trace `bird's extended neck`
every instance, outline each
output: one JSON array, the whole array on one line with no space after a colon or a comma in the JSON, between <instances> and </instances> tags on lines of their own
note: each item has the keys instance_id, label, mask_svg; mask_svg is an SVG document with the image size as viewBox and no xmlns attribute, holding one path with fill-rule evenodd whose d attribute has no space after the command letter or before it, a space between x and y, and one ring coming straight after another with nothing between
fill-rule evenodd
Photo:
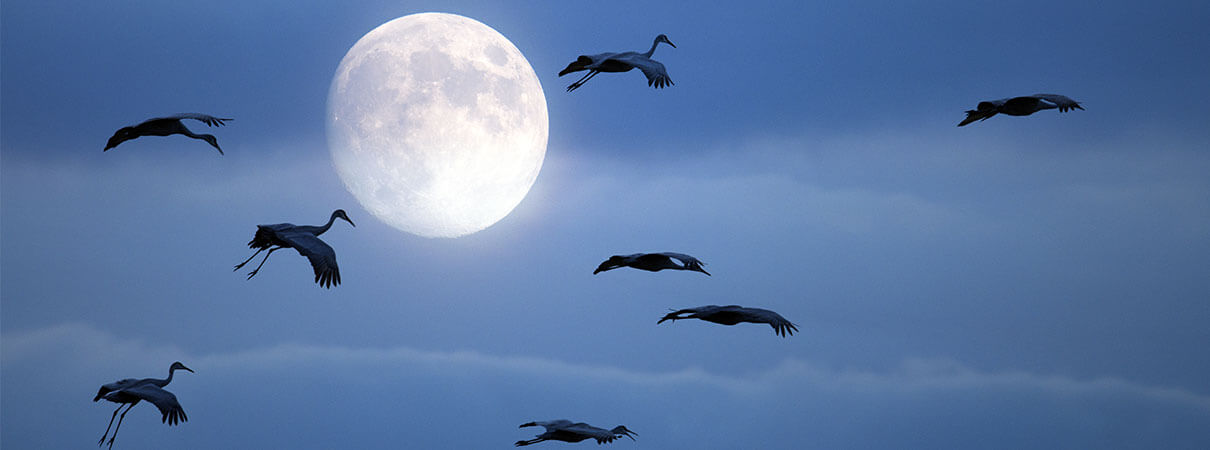
<instances>
[{"instance_id":1,"label":"bird's extended neck","mask_svg":"<svg viewBox=\"0 0 1210 450\"><path fill-rule=\"evenodd\" d=\"M338 217L336 212L333 212L326 224L322 226L317 228L313 235L317 236L320 235L327 231L333 225L336 218Z\"/></svg>"},{"instance_id":2,"label":"bird's extended neck","mask_svg":"<svg viewBox=\"0 0 1210 450\"><path fill-rule=\"evenodd\" d=\"M155 384L159 386L159 387L163 387L169 384L173 380L175 370L179 369L176 367L171 367L169 375L166 379L159 380L155 380Z\"/></svg>"},{"instance_id":3,"label":"bird's extended neck","mask_svg":"<svg viewBox=\"0 0 1210 450\"><path fill-rule=\"evenodd\" d=\"M652 57L659 43L661 42L657 36L653 42L652 46L651 46L650 50L642 55L648 58Z\"/></svg>"}]
</instances>

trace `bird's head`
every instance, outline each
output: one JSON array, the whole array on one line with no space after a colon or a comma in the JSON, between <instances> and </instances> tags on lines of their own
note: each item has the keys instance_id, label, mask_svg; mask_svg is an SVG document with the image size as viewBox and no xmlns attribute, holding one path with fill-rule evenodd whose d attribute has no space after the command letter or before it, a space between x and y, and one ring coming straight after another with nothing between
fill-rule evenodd
<instances>
[{"instance_id":1,"label":"bird's head","mask_svg":"<svg viewBox=\"0 0 1210 450\"><path fill-rule=\"evenodd\" d=\"M987 101L983 101L977 104L976 111L979 112L987 112L995 110L997 108L995 103Z\"/></svg>"},{"instance_id":2,"label":"bird's head","mask_svg":"<svg viewBox=\"0 0 1210 450\"><path fill-rule=\"evenodd\" d=\"M673 47L673 48L677 48L676 47L669 39L666 35L662 34L661 34L657 36L655 41L658 43L661 42L665 43Z\"/></svg>"},{"instance_id":3,"label":"bird's head","mask_svg":"<svg viewBox=\"0 0 1210 450\"><path fill-rule=\"evenodd\" d=\"M179 369L180 370L185 370L193 373L195 372L184 365L184 364L178 361L173 363L170 368L170 372L172 372Z\"/></svg>"},{"instance_id":4,"label":"bird's head","mask_svg":"<svg viewBox=\"0 0 1210 450\"><path fill-rule=\"evenodd\" d=\"M669 309L671 312L667 314L658 321L657 320L657 324L670 320L674 322L682 317L678 316L677 310Z\"/></svg>"},{"instance_id":5,"label":"bird's head","mask_svg":"<svg viewBox=\"0 0 1210 450\"><path fill-rule=\"evenodd\" d=\"M624 426L620 425L611 430L612 433L616 435L623 435L629 437L633 440L635 440L634 436L638 435Z\"/></svg>"},{"instance_id":6,"label":"bird's head","mask_svg":"<svg viewBox=\"0 0 1210 450\"><path fill-rule=\"evenodd\" d=\"M108 139L106 146L103 151L106 151L117 146L123 142L137 137L134 133L134 127L123 127L115 132L115 133L112 137Z\"/></svg>"},{"instance_id":7,"label":"bird's head","mask_svg":"<svg viewBox=\"0 0 1210 450\"><path fill-rule=\"evenodd\" d=\"M608 259L600 264L593 272L594 275L601 272L609 270L620 264L624 263L625 257L620 255L613 255Z\"/></svg>"},{"instance_id":8,"label":"bird's head","mask_svg":"<svg viewBox=\"0 0 1210 450\"><path fill-rule=\"evenodd\" d=\"M711 274L706 271L702 268L702 263L698 261L691 261L685 264L686 270L697 271L705 274L711 277Z\"/></svg>"},{"instance_id":9,"label":"bird's head","mask_svg":"<svg viewBox=\"0 0 1210 450\"><path fill-rule=\"evenodd\" d=\"M207 142L217 150L220 154L224 154L223 151L219 145L215 136L207 134L197 136L199 137Z\"/></svg>"},{"instance_id":10,"label":"bird's head","mask_svg":"<svg viewBox=\"0 0 1210 450\"><path fill-rule=\"evenodd\" d=\"M333 217L337 217L349 222L352 226L357 227L348 217L346 213L343 209L338 209L333 212Z\"/></svg>"}]
</instances>

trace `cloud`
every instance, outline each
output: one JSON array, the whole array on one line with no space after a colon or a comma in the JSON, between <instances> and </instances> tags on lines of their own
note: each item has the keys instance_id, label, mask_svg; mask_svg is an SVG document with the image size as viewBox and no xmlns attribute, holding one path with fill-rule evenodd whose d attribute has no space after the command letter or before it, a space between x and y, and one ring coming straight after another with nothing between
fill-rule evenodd
<instances>
[{"instance_id":1,"label":"cloud","mask_svg":"<svg viewBox=\"0 0 1210 450\"><path fill-rule=\"evenodd\" d=\"M941 359L905 359L898 367L884 371L832 369L795 357L739 375L724 375L693 367L667 371L643 371L615 364L577 364L531 355L498 356L472 351L432 351L402 346L359 348L340 346L283 344L224 353L189 354L172 345L122 338L87 325L67 324L43 329L3 334L4 440L21 448L30 431L55 425L27 424L27 420L43 416L32 410L60 404L86 405L87 398L59 399L56 386L94 386L109 380L95 373L160 374L171 360L181 359L197 371L171 387L190 409L191 423L180 431L166 430L142 420L124 439L174 446L210 444L208 428L222 427L224 434L249 448L266 445L310 448L346 444L370 448L388 447L397 437L379 427L422 420L423 432L402 424L415 445L463 448L523 438L515 430L516 423L568 414L573 419L622 422L642 433L643 445L730 448L747 445L736 434L759 433L758 441L779 448L801 448L792 444L805 436L831 447L857 447L862 441L877 446L961 446L980 436L1003 434L989 427L1010 427L1038 441L1005 440L987 448L1044 442L1061 435L1076 447L1097 443L1109 424L1150 427L1143 446L1175 448L1210 437L1200 426L1210 424L1210 397L1183 389L1142 385L1111 377L1083 379L1016 370L992 372ZM942 418L969 429L903 441L908 430L944 430L936 421ZM263 429L315 427L299 431L298 440L264 441ZM312 435L331 433L333 427L347 427L341 432L366 434L358 440L323 440ZM71 415L71 419L98 421L105 414L91 409ZM454 438L447 431L470 426L480 431ZM1064 429L1090 420L1104 422L1085 429ZM60 430L69 435L92 430ZM1167 423L1154 423L1157 416L1166 417Z\"/></svg>"}]
</instances>

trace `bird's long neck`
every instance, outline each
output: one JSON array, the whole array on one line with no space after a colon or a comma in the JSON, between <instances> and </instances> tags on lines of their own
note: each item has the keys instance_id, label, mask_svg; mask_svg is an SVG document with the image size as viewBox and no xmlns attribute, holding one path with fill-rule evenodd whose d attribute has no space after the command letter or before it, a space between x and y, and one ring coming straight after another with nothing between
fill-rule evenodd
<instances>
[{"instance_id":1,"label":"bird's long neck","mask_svg":"<svg viewBox=\"0 0 1210 450\"><path fill-rule=\"evenodd\" d=\"M178 369L174 367L170 369L169 376L165 379L160 380L158 379L153 380L153 383L159 386L159 387L163 387L169 384L172 380L174 376L174 372Z\"/></svg>"},{"instance_id":2,"label":"bird's long neck","mask_svg":"<svg viewBox=\"0 0 1210 450\"><path fill-rule=\"evenodd\" d=\"M648 58L652 57L657 47L660 42L658 38L658 36L653 42L652 46L651 46L650 50L642 55Z\"/></svg>"},{"instance_id":3,"label":"bird's long neck","mask_svg":"<svg viewBox=\"0 0 1210 450\"><path fill-rule=\"evenodd\" d=\"M324 226L318 227L314 233L315 236L321 235L328 230L332 226L337 216L335 212L330 216L330 218Z\"/></svg>"}]
</instances>

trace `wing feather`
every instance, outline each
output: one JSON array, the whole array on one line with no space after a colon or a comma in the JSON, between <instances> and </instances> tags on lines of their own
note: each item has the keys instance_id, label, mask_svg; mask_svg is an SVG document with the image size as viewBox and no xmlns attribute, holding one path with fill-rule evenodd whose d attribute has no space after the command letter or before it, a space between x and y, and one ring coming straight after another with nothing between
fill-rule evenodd
<instances>
[{"instance_id":1,"label":"wing feather","mask_svg":"<svg viewBox=\"0 0 1210 450\"><path fill-rule=\"evenodd\" d=\"M1056 105L1061 112L1065 112L1076 109L1083 110L1082 106L1077 102L1070 98L1062 95L1054 94L1034 94L1032 97L1050 102Z\"/></svg>"},{"instance_id":2,"label":"wing feather","mask_svg":"<svg viewBox=\"0 0 1210 450\"><path fill-rule=\"evenodd\" d=\"M302 255L308 258L313 268L315 275L315 281L328 289L333 285L339 285L341 280L334 250L319 238L310 233L293 231L282 231L277 233L277 237L288 244Z\"/></svg>"},{"instance_id":3,"label":"wing feather","mask_svg":"<svg viewBox=\"0 0 1210 450\"><path fill-rule=\"evenodd\" d=\"M647 78L649 86L657 88L661 88L675 84L670 78L664 65L659 62L641 55L626 55L612 58L617 61L623 62L641 70Z\"/></svg>"},{"instance_id":4,"label":"wing feather","mask_svg":"<svg viewBox=\"0 0 1210 450\"><path fill-rule=\"evenodd\" d=\"M199 113L181 113L165 118L174 119L192 119L200 121L211 127L221 126L225 125L225 121L234 120L229 118L221 118Z\"/></svg>"},{"instance_id":5,"label":"wing feather","mask_svg":"<svg viewBox=\"0 0 1210 450\"><path fill-rule=\"evenodd\" d=\"M142 400L148 401L156 406L162 414L162 422L172 425L187 421L186 415L174 394L151 384L144 384L125 389L120 392L137 397Z\"/></svg>"}]
</instances>

